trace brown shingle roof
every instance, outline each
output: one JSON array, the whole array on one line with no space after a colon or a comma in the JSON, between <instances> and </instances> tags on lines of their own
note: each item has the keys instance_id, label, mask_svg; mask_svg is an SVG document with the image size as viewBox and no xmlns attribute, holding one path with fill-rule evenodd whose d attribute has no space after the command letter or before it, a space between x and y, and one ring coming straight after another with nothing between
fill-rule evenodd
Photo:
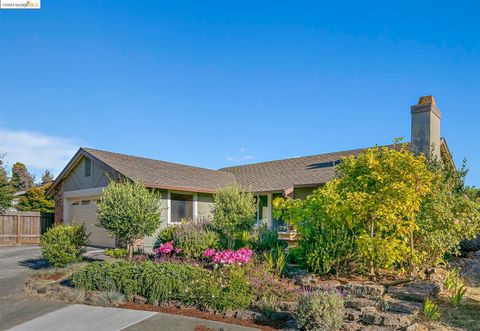
<instances>
[{"instance_id":1,"label":"brown shingle roof","mask_svg":"<svg viewBox=\"0 0 480 331\"><path fill-rule=\"evenodd\" d=\"M257 192L281 192L294 187L315 187L327 182L335 177L335 165L344 157L361 153L364 149L360 149L308 156L271 161L224 168L215 170L150 159L88 148L81 148L55 181L48 193L52 193L57 185L79 159L82 155L96 159L113 174L118 173L135 181L140 181L149 187L198 192L213 192L229 183L236 182L245 188Z\"/></svg>"},{"instance_id":2,"label":"brown shingle roof","mask_svg":"<svg viewBox=\"0 0 480 331\"><path fill-rule=\"evenodd\" d=\"M232 173L185 165L174 163L127 155L87 148L81 148L85 151L125 176L135 181L140 181L149 187L153 187L166 188L191 191L206 192L212 192L225 185L235 181L234 175Z\"/></svg>"},{"instance_id":3,"label":"brown shingle roof","mask_svg":"<svg viewBox=\"0 0 480 331\"><path fill-rule=\"evenodd\" d=\"M335 166L342 158L353 155L357 155L366 149L358 149L353 150L300 157L279 160L224 168L219 170L233 173L237 182L246 188L250 188L255 192L260 192L283 191L294 186L318 186L331 180L335 177ZM397 144L397 149L401 146ZM392 145L387 147L394 147Z\"/></svg>"}]
</instances>

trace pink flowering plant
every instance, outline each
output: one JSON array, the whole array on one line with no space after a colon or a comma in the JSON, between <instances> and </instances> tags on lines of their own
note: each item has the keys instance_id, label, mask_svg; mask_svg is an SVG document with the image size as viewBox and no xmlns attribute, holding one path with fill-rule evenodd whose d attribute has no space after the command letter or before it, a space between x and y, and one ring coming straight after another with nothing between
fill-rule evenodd
<instances>
[{"instance_id":1,"label":"pink flowering plant","mask_svg":"<svg viewBox=\"0 0 480 331\"><path fill-rule=\"evenodd\" d=\"M252 256L253 252L251 249L245 248L241 248L235 251L227 249L227 250L217 250L210 248L204 252L204 256L212 261L215 266L223 265L222 266L238 265L242 265L247 264L250 260Z\"/></svg>"},{"instance_id":2,"label":"pink flowering plant","mask_svg":"<svg viewBox=\"0 0 480 331\"><path fill-rule=\"evenodd\" d=\"M182 251L182 249L175 247L174 246L174 241L170 241L162 244L158 247L153 250L156 255L159 256L171 255L180 254Z\"/></svg>"}]
</instances>

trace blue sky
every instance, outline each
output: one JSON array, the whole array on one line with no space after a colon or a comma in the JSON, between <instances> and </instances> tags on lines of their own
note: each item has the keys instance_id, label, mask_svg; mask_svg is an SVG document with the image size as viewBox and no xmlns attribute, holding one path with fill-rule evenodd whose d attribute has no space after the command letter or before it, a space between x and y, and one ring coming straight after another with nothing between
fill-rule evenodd
<instances>
[{"instance_id":1,"label":"blue sky","mask_svg":"<svg viewBox=\"0 0 480 331\"><path fill-rule=\"evenodd\" d=\"M385 144L402 135L410 141L410 106L416 103L419 96L433 94L442 113L442 135L446 137L457 164L466 156L470 170L467 183L480 186L480 7L479 1L120 1L78 1L42 0L41 10L0 10L0 148L10 162L23 161L37 174L47 167L57 174L80 145L101 149L212 168Z\"/></svg>"}]
</instances>

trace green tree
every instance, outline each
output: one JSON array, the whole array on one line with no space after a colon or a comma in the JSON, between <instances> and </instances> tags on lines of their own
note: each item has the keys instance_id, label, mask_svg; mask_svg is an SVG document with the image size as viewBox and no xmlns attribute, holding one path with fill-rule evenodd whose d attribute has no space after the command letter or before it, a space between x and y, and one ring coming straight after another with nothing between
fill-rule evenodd
<instances>
[{"instance_id":1,"label":"green tree","mask_svg":"<svg viewBox=\"0 0 480 331\"><path fill-rule=\"evenodd\" d=\"M256 206L253 194L252 193L243 191L241 187L237 184L230 184L216 192L214 196L214 202L215 202L213 223L216 227L227 239L227 244L229 248L234 248L235 237L240 233L244 231L250 230L255 222Z\"/></svg>"},{"instance_id":2,"label":"green tree","mask_svg":"<svg viewBox=\"0 0 480 331\"><path fill-rule=\"evenodd\" d=\"M276 204L278 209L286 209L286 220L296 225L303 236L302 243L307 265L323 274L354 259L355 254L364 259L372 277L381 268L389 269L407 266L413 271L415 261L414 234L417 229L416 217L420 209L422 198L430 192L433 175L427 168L425 156L416 157L402 145L393 148L379 147L369 149L358 155L343 159L337 168L337 179L331 181L315 192L305 201L292 200L285 203Z\"/></svg>"},{"instance_id":3,"label":"green tree","mask_svg":"<svg viewBox=\"0 0 480 331\"><path fill-rule=\"evenodd\" d=\"M13 165L12 170L11 183L15 190L20 191L25 191L34 186L34 176L27 171L26 165L20 162L17 162Z\"/></svg>"},{"instance_id":4,"label":"green tree","mask_svg":"<svg viewBox=\"0 0 480 331\"><path fill-rule=\"evenodd\" d=\"M0 155L0 213L2 213L11 206L11 204L13 197L13 189L8 179L7 173L5 167L3 159L4 159L4 155Z\"/></svg>"},{"instance_id":5,"label":"green tree","mask_svg":"<svg viewBox=\"0 0 480 331\"><path fill-rule=\"evenodd\" d=\"M420 210L416 218L417 226L415 233L415 246L417 262L421 270L441 262L446 252L457 253L460 241L465 238L470 239L480 233L480 200L475 189L465 186L464 181L467 173L465 160L461 168L457 170L447 161L441 162L435 159L429 159L428 166L433 175L432 189L423 199Z\"/></svg>"},{"instance_id":6,"label":"green tree","mask_svg":"<svg viewBox=\"0 0 480 331\"><path fill-rule=\"evenodd\" d=\"M52 173L47 169L46 169L42 175L41 180L43 185L50 183L54 181L54 177Z\"/></svg>"},{"instance_id":7,"label":"green tree","mask_svg":"<svg viewBox=\"0 0 480 331\"><path fill-rule=\"evenodd\" d=\"M47 196L46 192L52 183L51 182L47 184L40 186L35 186L27 190L25 195L20 198L17 205L17 209L23 211L32 211L49 213L53 213L55 209L55 202L53 196Z\"/></svg>"},{"instance_id":8,"label":"green tree","mask_svg":"<svg viewBox=\"0 0 480 331\"><path fill-rule=\"evenodd\" d=\"M144 237L152 235L159 228L161 220L160 197L153 192L151 192L140 183L131 183L126 181L124 182L111 182L104 191L101 199L98 203L98 226L105 228L110 235L118 238L127 245L130 261L133 255L133 245L135 241Z\"/></svg>"}]
</instances>

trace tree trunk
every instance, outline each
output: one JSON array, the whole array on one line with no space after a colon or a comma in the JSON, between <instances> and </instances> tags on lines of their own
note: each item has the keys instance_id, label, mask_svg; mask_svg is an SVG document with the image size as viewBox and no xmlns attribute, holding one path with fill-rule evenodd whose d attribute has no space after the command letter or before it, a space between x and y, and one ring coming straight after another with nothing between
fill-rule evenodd
<instances>
[{"instance_id":1,"label":"tree trunk","mask_svg":"<svg viewBox=\"0 0 480 331\"><path fill-rule=\"evenodd\" d=\"M128 258L129 261L131 261L133 257L133 251L134 245L133 247L133 242L131 242L127 244Z\"/></svg>"},{"instance_id":2,"label":"tree trunk","mask_svg":"<svg viewBox=\"0 0 480 331\"><path fill-rule=\"evenodd\" d=\"M415 273L415 269L414 254L414 244L413 235L413 231L411 231L410 234L410 252L411 256L410 265L410 276L411 276Z\"/></svg>"},{"instance_id":3,"label":"tree trunk","mask_svg":"<svg viewBox=\"0 0 480 331\"><path fill-rule=\"evenodd\" d=\"M373 280L375 277L374 266L373 257L373 253L371 253L369 258L369 262L370 276ZM372 241L372 245L373 245L374 231L374 221L373 219L371 223L370 236Z\"/></svg>"}]
</instances>

